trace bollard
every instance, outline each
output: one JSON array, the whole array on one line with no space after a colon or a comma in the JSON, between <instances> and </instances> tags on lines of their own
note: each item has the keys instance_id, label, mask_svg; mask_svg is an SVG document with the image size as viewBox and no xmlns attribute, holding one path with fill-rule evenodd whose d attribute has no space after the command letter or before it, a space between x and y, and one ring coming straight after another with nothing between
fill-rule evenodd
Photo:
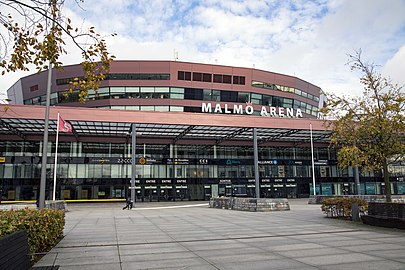
<instances>
[{"instance_id":1,"label":"bollard","mask_svg":"<svg viewBox=\"0 0 405 270\"><path fill-rule=\"evenodd\" d=\"M356 203L352 203L351 205L352 221L360 221L359 209L359 205Z\"/></svg>"}]
</instances>

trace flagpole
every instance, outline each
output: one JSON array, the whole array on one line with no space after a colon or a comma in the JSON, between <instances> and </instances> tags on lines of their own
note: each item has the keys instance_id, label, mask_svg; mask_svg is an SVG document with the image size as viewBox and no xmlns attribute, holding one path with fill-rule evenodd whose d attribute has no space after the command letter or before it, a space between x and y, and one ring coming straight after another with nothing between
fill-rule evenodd
<instances>
[{"instance_id":1,"label":"flagpole","mask_svg":"<svg viewBox=\"0 0 405 270\"><path fill-rule=\"evenodd\" d=\"M57 200L56 199L56 184L57 166L57 160L58 150L58 146L59 128L60 114L58 111L57 120L57 126L56 130L57 130L56 134L56 138L55 155L54 169L53 186L53 201Z\"/></svg>"},{"instance_id":2,"label":"flagpole","mask_svg":"<svg viewBox=\"0 0 405 270\"><path fill-rule=\"evenodd\" d=\"M311 148L311 152L312 168L313 188L313 192L314 198L316 195L316 190L315 179L315 175L314 158L314 153L313 142L312 129L312 125L310 122L310 134Z\"/></svg>"}]
</instances>

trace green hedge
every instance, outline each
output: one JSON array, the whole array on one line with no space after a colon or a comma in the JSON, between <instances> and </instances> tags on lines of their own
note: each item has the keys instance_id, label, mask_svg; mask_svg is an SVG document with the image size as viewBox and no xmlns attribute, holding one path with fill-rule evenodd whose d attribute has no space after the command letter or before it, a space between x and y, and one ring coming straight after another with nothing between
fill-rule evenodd
<instances>
[{"instance_id":1,"label":"green hedge","mask_svg":"<svg viewBox=\"0 0 405 270\"><path fill-rule=\"evenodd\" d=\"M65 223L65 214L63 210L47 209L38 210L25 208L27 209L20 210L0 211L0 237L11 234L11 233L22 230L27 230L28 236L29 252L32 254L44 252L48 251L58 243L63 236L63 230ZM31 260L35 260L35 255L31 255Z\"/></svg>"},{"instance_id":2,"label":"green hedge","mask_svg":"<svg viewBox=\"0 0 405 270\"><path fill-rule=\"evenodd\" d=\"M352 203L356 203L359 205L359 209L360 213L365 213L368 209L368 203L365 201L361 199L357 198L331 198L323 200L321 208L324 213L329 217L334 217L351 218L352 214L351 210L352 204Z\"/></svg>"}]
</instances>

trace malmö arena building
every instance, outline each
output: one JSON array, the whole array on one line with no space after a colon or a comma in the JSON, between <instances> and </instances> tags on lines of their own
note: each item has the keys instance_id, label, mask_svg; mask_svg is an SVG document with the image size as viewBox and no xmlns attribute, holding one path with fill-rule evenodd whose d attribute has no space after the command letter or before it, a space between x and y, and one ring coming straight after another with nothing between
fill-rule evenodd
<instances>
[{"instance_id":1,"label":"malm\u00f6 arena building","mask_svg":"<svg viewBox=\"0 0 405 270\"><path fill-rule=\"evenodd\" d=\"M53 189L55 138L58 113L73 126L73 133L59 133L58 158L56 169L56 198L66 200L122 199L129 195L132 172L132 149L135 149L134 189L137 201L204 200L219 196L255 197L258 182L260 197L277 198L307 197L313 194L313 164L315 175L315 193L326 195L347 195L356 193L355 174L352 168L340 169L337 164L337 151L329 146L330 131L325 128L324 121L318 118L318 111L323 103L322 89L299 78L257 69L172 61L113 61L109 72L97 92L90 91L84 104L78 103L78 93L64 94L70 81L82 76L81 65L66 66L61 70L52 70L52 79L46 190L46 199L50 199ZM0 107L0 174L1 201L36 200L39 191L45 111L47 71L21 78L7 92L12 104ZM380 173L360 172L360 193L365 194L384 194L384 183ZM391 181L393 194L405 194L405 166L401 163L391 166ZM258 153L255 163L254 152Z\"/></svg>"}]
</instances>

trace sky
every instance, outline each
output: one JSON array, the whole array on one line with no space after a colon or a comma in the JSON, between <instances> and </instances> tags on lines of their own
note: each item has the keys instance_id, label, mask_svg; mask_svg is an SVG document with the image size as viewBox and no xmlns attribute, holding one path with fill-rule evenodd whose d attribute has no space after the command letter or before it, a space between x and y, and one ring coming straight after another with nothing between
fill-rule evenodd
<instances>
[{"instance_id":1,"label":"sky","mask_svg":"<svg viewBox=\"0 0 405 270\"><path fill-rule=\"evenodd\" d=\"M377 71L401 85L405 84L405 0L319 0L315 1L271 0L144 0L86 0L78 6L75 1L67 1L63 11L76 25L85 28L93 25L96 31L106 38L109 51L120 60L172 60L234 66L253 68L295 76L318 86L326 92L342 95L362 95L363 88L359 81L360 73L351 70L348 64L348 54L352 54L361 48L363 61L377 64ZM0 77L0 100L7 89L21 77L35 72L34 68L32 72L18 72ZM67 64L75 64L81 62L80 53L68 42L69 55L62 56L62 63Z\"/></svg>"}]
</instances>

